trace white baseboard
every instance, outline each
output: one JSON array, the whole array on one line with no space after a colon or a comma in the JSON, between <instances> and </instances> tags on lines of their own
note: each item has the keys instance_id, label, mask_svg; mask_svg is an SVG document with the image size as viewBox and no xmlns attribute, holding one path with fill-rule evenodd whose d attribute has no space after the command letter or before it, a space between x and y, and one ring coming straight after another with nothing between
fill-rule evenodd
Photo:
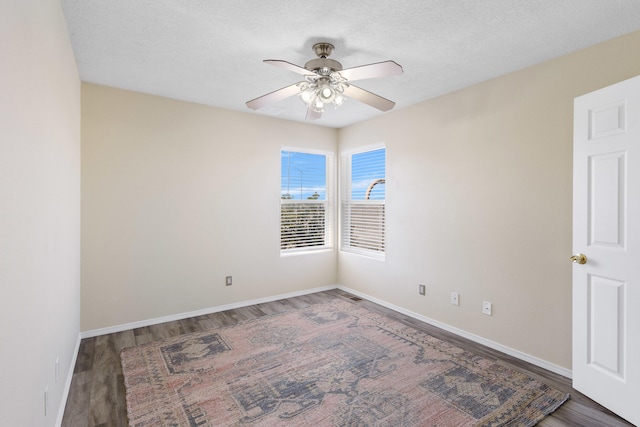
<instances>
[{"instance_id":1,"label":"white baseboard","mask_svg":"<svg viewBox=\"0 0 640 427\"><path fill-rule=\"evenodd\" d=\"M269 302L305 295L338 288L337 284L328 286L322 287L273 296L245 301L188 312L150 319L124 324L81 332L82 338L89 338L128 330L173 321L210 314L227 310L233 309Z\"/></svg>"},{"instance_id":2,"label":"white baseboard","mask_svg":"<svg viewBox=\"0 0 640 427\"><path fill-rule=\"evenodd\" d=\"M88 338L157 324L199 316L252 305L300 296L333 289L338 289L348 292L375 303L449 332L530 363L568 378L572 378L572 371L544 360L465 331L446 324L376 298L350 288L339 285L330 285L291 293L256 299L199 310L172 315L109 327L81 332L81 338Z\"/></svg>"},{"instance_id":3,"label":"white baseboard","mask_svg":"<svg viewBox=\"0 0 640 427\"><path fill-rule=\"evenodd\" d=\"M379 299L370 296L361 292L342 286L338 286L338 289L348 292L375 303L421 321L488 347L545 369L568 378L572 378L572 371L563 367L556 365L528 354L511 348L465 331L435 320L421 315Z\"/></svg>"},{"instance_id":4,"label":"white baseboard","mask_svg":"<svg viewBox=\"0 0 640 427\"><path fill-rule=\"evenodd\" d=\"M80 345L82 337L79 332L76 342L69 368L67 378L64 387L60 405L57 416L55 426L57 427L61 427L63 419L65 409L69 394L74 372Z\"/></svg>"}]
</instances>

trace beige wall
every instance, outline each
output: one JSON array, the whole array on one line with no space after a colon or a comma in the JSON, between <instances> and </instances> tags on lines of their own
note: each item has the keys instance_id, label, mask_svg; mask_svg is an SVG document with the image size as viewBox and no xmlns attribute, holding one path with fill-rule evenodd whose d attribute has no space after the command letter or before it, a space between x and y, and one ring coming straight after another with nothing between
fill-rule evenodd
<instances>
[{"instance_id":1,"label":"beige wall","mask_svg":"<svg viewBox=\"0 0 640 427\"><path fill-rule=\"evenodd\" d=\"M315 148L335 152L337 147L337 130L229 111L89 84L82 85L82 330L91 330L336 284L337 256L335 251L303 256L280 257L279 243L280 150L282 146ZM232 274L234 284L226 288L224 278Z\"/></svg>"},{"instance_id":2,"label":"beige wall","mask_svg":"<svg viewBox=\"0 0 640 427\"><path fill-rule=\"evenodd\" d=\"M4 426L53 426L58 416L79 333L80 281L80 84L64 18L58 0L20 0L0 4L0 178L0 335L2 339L0 358L0 422ZM48 415L44 416L44 390L48 386ZM59 358L59 377L56 383L55 360Z\"/></svg>"},{"instance_id":3,"label":"beige wall","mask_svg":"<svg viewBox=\"0 0 640 427\"><path fill-rule=\"evenodd\" d=\"M640 74L640 36L639 32L579 52L340 130L339 137L341 151L382 141L387 144L387 250L385 262L374 261L344 253L339 255L339 283L374 297L565 368L571 369L571 268L572 184L572 118L574 97ZM493 317L481 313L482 300L493 302ZM460 292L460 306L450 305L451 291ZM418 295L418 283L426 284L426 297Z\"/></svg>"}]
</instances>

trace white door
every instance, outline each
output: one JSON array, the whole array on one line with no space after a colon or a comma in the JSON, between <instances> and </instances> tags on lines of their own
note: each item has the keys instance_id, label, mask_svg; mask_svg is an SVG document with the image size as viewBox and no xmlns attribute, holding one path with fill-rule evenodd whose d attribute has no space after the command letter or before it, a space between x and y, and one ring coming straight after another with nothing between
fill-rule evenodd
<instances>
[{"instance_id":1,"label":"white door","mask_svg":"<svg viewBox=\"0 0 640 427\"><path fill-rule=\"evenodd\" d=\"M574 121L573 250L575 255L586 255L586 263L582 264L579 256L573 256L573 387L629 421L640 426L640 76L574 99Z\"/></svg>"}]
</instances>

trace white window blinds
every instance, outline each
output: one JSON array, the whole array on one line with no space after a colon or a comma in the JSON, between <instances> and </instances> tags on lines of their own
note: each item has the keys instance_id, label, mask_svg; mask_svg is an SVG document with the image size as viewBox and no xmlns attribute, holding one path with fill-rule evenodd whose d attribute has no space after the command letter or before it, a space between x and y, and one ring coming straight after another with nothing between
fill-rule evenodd
<instances>
[{"instance_id":1,"label":"white window blinds","mask_svg":"<svg viewBox=\"0 0 640 427\"><path fill-rule=\"evenodd\" d=\"M332 244L333 217L331 204L332 158L330 153L307 152L284 149L281 152L281 253L289 253L330 248Z\"/></svg>"},{"instance_id":2,"label":"white window blinds","mask_svg":"<svg viewBox=\"0 0 640 427\"><path fill-rule=\"evenodd\" d=\"M341 216L342 220L341 235L341 246L342 250L383 259L385 251L385 208L386 152L385 147L373 150L342 155L342 167Z\"/></svg>"}]
</instances>

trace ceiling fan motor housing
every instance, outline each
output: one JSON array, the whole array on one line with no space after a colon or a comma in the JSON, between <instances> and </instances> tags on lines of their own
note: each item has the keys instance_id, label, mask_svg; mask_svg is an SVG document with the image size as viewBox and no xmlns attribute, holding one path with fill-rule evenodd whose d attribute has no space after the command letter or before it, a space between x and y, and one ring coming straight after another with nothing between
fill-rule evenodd
<instances>
[{"instance_id":1,"label":"ceiling fan motor housing","mask_svg":"<svg viewBox=\"0 0 640 427\"><path fill-rule=\"evenodd\" d=\"M335 71L342 71L342 65L337 61L331 59L325 58L320 58L311 60L306 63L304 68L310 71L314 71L321 75L328 75Z\"/></svg>"}]
</instances>

